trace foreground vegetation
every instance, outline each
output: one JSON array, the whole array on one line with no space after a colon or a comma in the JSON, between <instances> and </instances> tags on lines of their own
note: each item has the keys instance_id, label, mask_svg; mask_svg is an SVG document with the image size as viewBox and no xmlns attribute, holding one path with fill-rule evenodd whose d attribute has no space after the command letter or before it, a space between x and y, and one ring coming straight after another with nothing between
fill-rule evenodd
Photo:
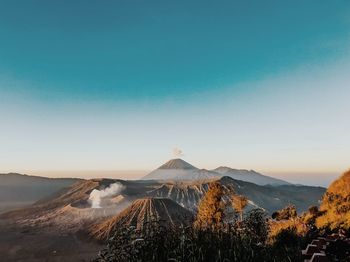
<instances>
[{"instance_id":1,"label":"foreground vegetation","mask_svg":"<svg viewBox=\"0 0 350 262\"><path fill-rule=\"evenodd\" d=\"M264 214L261 210L254 210L242 221L238 221L234 223L228 223L226 226L214 231L210 229L199 229L195 227L170 228L161 226L159 222L147 223L142 230L138 230L134 227L120 228L109 241L107 248L100 253L98 261L206 261L300 261L300 254L296 251L300 250L301 244L300 240L293 231L285 231L276 238L273 244L267 244L268 233L268 229Z\"/></svg>"}]
</instances>

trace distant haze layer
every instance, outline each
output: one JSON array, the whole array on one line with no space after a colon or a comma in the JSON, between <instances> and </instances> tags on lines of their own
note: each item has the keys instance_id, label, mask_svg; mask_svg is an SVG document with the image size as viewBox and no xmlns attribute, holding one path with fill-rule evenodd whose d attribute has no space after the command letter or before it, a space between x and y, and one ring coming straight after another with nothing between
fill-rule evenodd
<instances>
[{"instance_id":1,"label":"distant haze layer","mask_svg":"<svg viewBox=\"0 0 350 262\"><path fill-rule=\"evenodd\" d=\"M53 171L48 170L42 171L35 171L21 172L30 175L35 175L49 177L61 177L68 178L66 177L83 178L89 179L92 178L111 178L128 179L132 180L141 178L149 172L145 170L69 170Z\"/></svg>"},{"instance_id":2,"label":"distant haze layer","mask_svg":"<svg viewBox=\"0 0 350 262\"><path fill-rule=\"evenodd\" d=\"M316 186L328 187L331 183L333 181L340 176L343 172L338 172L340 173L334 172L263 172L264 174L281 179L287 180L289 182L297 184L301 184L305 185Z\"/></svg>"},{"instance_id":3,"label":"distant haze layer","mask_svg":"<svg viewBox=\"0 0 350 262\"><path fill-rule=\"evenodd\" d=\"M77 178L106 178L123 179L132 180L139 179L148 174L152 170L67 170L63 171L45 170L46 171L40 170L36 171L23 171L19 173L25 173L29 175L35 175L48 177ZM261 173L272 177L285 180L289 182L297 184L301 184L313 186L319 186L328 187L331 182L338 177L339 177L342 171L336 172L289 172L283 171L279 172L275 171L262 171ZM1 173L7 173L6 171Z\"/></svg>"}]
</instances>

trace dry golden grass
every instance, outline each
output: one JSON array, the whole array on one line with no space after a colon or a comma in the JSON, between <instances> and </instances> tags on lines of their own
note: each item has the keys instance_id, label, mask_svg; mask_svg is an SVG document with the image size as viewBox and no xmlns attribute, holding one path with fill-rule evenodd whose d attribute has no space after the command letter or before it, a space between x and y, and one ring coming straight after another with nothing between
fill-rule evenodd
<instances>
[{"instance_id":1,"label":"dry golden grass","mask_svg":"<svg viewBox=\"0 0 350 262\"><path fill-rule=\"evenodd\" d=\"M307 233L309 229L307 225L302 218L298 217L294 219L276 221L274 220L270 220L269 223L269 234L268 239L270 243L272 243L277 235L279 235L283 230L287 230L289 229L291 230L295 228L297 235L301 237L304 237Z\"/></svg>"},{"instance_id":2,"label":"dry golden grass","mask_svg":"<svg viewBox=\"0 0 350 262\"><path fill-rule=\"evenodd\" d=\"M345 172L342 176L331 184L323 198L320 210L325 213L316 219L316 226L319 228L324 228L329 227L332 231L339 228L350 229L350 170Z\"/></svg>"}]
</instances>

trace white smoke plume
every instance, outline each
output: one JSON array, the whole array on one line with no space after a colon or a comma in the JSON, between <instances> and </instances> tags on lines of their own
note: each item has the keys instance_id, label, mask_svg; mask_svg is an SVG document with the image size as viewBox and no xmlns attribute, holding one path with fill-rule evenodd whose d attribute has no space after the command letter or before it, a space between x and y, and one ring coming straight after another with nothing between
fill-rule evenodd
<instances>
[{"instance_id":1,"label":"white smoke plume","mask_svg":"<svg viewBox=\"0 0 350 262\"><path fill-rule=\"evenodd\" d=\"M184 155L182 150L176 147L174 148L173 149L173 156L176 158L178 158Z\"/></svg>"},{"instance_id":2,"label":"white smoke plume","mask_svg":"<svg viewBox=\"0 0 350 262\"><path fill-rule=\"evenodd\" d=\"M106 188L102 190L99 190L95 189L90 193L89 200L90 203L92 208L101 208L101 201L103 198L107 198L112 197L118 195L124 190L124 186L122 184L118 183L115 183L111 184Z\"/></svg>"}]
</instances>

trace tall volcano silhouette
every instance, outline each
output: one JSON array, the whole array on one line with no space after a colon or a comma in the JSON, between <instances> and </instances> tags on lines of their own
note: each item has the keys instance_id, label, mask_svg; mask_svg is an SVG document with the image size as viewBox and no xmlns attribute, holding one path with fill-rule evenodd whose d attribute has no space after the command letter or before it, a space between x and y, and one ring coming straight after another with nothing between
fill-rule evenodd
<instances>
[{"instance_id":1,"label":"tall volcano silhouette","mask_svg":"<svg viewBox=\"0 0 350 262\"><path fill-rule=\"evenodd\" d=\"M199 169L195 167L187 162L183 160L178 158L179 159L172 159L167 162L158 168L159 169Z\"/></svg>"},{"instance_id":2,"label":"tall volcano silhouette","mask_svg":"<svg viewBox=\"0 0 350 262\"><path fill-rule=\"evenodd\" d=\"M144 177L142 178L145 180L196 180L207 179L215 177L220 176L220 175L214 172L203 169L199 169L196 167L181 159L172 159L167 162Z\"/></svg>"}]
</instances>

